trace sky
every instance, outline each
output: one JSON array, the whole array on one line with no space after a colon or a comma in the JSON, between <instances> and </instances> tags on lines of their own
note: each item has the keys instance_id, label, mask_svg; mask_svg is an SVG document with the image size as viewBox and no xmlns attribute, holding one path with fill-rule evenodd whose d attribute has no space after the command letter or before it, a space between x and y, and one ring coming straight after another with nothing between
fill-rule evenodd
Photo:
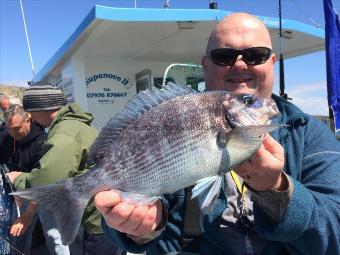
<instances>
[{"instance_id":1,"label":"sky","mask_svg":"<svg viewBox=\"0 0 340 255\"><path fill-rule=\"evenodd\" d=\"M37 74L40 70L69 37L90 11L94 5L101 5L114 7L135 8L135 3L137 8L163 8L164 3L168 2L171 9L180 9L193 8L201 9L208 8L209 0L173 0L167 1L161 0L59 0L22 0L34 65ZM0 0L0 84L20 85L25 86L33 77L19 0ZM328 115L326 83L326 73L325 50L300 57L292 58L285 61L285 76L286 92L289 97L293 98L292 102L297 105L305 112L316 115ZM323 0L281 0L282 6L282 18L296 20L314 26L324 27ZM219 9L236 12L237 11L248 12L253 14L274 17L278 17L278 0L216 0ZM275 83L274 92L279 93L279 74L278 63L275 67ZM340 0L332 0L334 8L340 13Z\"/></svg>"}]
</instances>

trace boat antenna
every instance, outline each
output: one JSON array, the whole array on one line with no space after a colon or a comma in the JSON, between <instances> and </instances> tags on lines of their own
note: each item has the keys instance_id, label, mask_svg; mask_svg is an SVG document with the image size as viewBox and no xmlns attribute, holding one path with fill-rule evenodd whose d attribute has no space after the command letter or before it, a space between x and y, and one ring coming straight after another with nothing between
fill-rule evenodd
<instances>
[{"instance_id":1,"label":"boat antenna","mask_svg":"<svg viewBox=\"0 0 340 255\"><path fill-rule=\"evenodd\" d=\"M26 38L29 54L31 64L32 72L33 76L35 76L35 70L32 56L31 49L30 45L29 40L26 24L24 12L22 2L22 0L19 0L20 2L21 9L22 15L24 26Z\"/></svg>"},{"instance_id":2,"label":"boat antenna","mask_svg":"<svg viewBox=\"0 0 340 255\"><path fill-rule=\"evenodd\" d=\"M299 4L293 0L290 0L296 7L310 22L312 24L317 28L319 28L322 26L318 23L304 11L301 7L302 6L297 5Z\"/></svg>"},{"instance_id":3,"label":"boat antenna","mask_svg":"<svg viewBox=\"0 0 340 255\"><path fill-rule=\"evenodd\" d=\"M217 9L217 2L214 0L209 0L209 9Z\"/></svg>"},{"instance_id":4,"label":"boat antenna","mask_svg":"<svg viewBox=\"0 0 340 255\"><path fill-rule=\"evenodd\" d=\"M170 5L170 0L165 0L164 3L164 9L168 9Z\"/></svg>"},{"instance_id":5,"label":"boat antenna","mask_svg":"<svg viewBox=\"0 0 340 255\"><path fill-rule=\"evenodd\" d=\"M284 63L282 41L283 36L282 29L282 25L281 4L281 0L279 0L279 6L278 4L279 14L279 48L280 52L279 57L280 77L280 96L285 99L288 100L288 96L285 92L285 88L284 69ZM291 99L290 97L289 99Z\"/></svg>"}]
</instances>

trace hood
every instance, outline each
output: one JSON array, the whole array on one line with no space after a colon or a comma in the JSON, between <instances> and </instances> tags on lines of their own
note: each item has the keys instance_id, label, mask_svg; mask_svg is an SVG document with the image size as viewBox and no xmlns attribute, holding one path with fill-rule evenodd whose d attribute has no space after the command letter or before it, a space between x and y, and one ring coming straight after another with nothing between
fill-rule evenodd
<instances>
[{"instance_id":1,"label":"hood","mask_svg":"<svg viewBox=\"0 0 340 255\"><path fill-rule=\"evenodd\" d=\"M90 125L94 118L91 114L83 111L80 107L80 106L75 103L70 104L62 107L58 112L58 114L51 124L50 129L52 129L55 125L61 121L66 120L74 120L82 122L88 125Z\"/></svg>"},{"instance_id":2,"label":"hood","mask_svg":"<svg viewBox=\"0 0 340 255\"><path fill-rule=\"evenodd\" d=\"M36 137L41 136L44 132L44 128L38 124L36 123L31 123L30 128L30 133L22 140L18 142L17 143L21 145L28 143L29 143L35 139Z\"/></svg>"}]
</instances>

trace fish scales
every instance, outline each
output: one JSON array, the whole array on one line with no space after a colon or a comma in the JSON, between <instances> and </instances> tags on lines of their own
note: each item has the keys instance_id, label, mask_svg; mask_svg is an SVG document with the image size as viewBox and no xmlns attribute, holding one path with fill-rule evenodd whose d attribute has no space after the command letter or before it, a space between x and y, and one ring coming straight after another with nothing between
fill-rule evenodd
<instances>
[{"instance_id":1,"label":"fish scales","mask_svg":"<svg viewBox=\"0 0 340 255\"><path fill-rule=\"evenodd\" d=\"M196 93L184 86L170 85L161 90L149 90L136 95L124 109L108 122L101 132L93 145L89 154L89 163L93 163L94 167L82 175L67 179L57 183L17 192L12 194L36 201L47 210L52 212L57 222L64 244L70 244L74 239L80 224L81 217L86 205L92 196L103 190L116 189L121 191L121 198L144 204L151 203L160 196L196 184L193 194L201 196L199 200L201 208L206 214L215 203L220 189L221 180L227 171L248 159L261 145L262 135L279 127L274 125L266 125L270 119L278 113L277 108L271 99L261 99L248 95L237 95L223 91L215 91ZM65 208L71 208L66 213Z\"/></svg>"},{"instance_id":2,"label":"fish scales","mask_svg":"<svg viewBox=\"0 0 340 255\"><path fill-rule=\"evenodd\" d=\"M189 172L184 169L192 169L192 164L203 166L197 156L197 148L207 148L211 147L207 134L217 129L220 123L216 123L216 114L221 114L220 105L216 101L220 101L221 96L217 92L214 96L203 94L199 96L183 96L166 102L147 112L137 120L125 129L121 135L121 142L116 143L112 151L113 154L111 159L103 159L105 167L110 172L112 168L117 168L112 162L122 162L119 170L112 171L113 176L110 178L119 178L123 172L128 173L123 175L127 180L123 182L126 186L116 187L126 191L148 195L156 195L155 192L162 192L165 187L167 192L172 192L174 188L170 189L171 183L164 185L164 180L172 180L172 182L178 182L177 176L182 180L187 180L186 176ZM149 183L153 185L152 190L144 189ZM204 150L206 157L210 159L209 151ZM202 114L202 105L204 105L205 109ZM168 113L172 114L172 118L169 118ZM194 157L197 160L187 160ZM180 140L181 147L177 146ZM175 124L172 120L176 120Z\"/></svg>"}]
</instances>

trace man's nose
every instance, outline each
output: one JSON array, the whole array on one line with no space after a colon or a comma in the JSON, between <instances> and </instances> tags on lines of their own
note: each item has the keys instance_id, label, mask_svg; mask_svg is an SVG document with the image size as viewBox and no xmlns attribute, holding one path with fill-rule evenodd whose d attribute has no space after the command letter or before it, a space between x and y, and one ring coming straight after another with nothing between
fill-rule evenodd
<instances>
[{"instance_id":1,"label":"man's nose","mask_svg":"<svg viewBox=\"0 0 340 255\"><path fill-rule=\"evenodd\" d=\"M243 57L242 55L239 55L236 60L235 63L230 67L232 68L240 70L246 70L248 67L248 65L244 62Z\"/></svg>"}]
</instances>

